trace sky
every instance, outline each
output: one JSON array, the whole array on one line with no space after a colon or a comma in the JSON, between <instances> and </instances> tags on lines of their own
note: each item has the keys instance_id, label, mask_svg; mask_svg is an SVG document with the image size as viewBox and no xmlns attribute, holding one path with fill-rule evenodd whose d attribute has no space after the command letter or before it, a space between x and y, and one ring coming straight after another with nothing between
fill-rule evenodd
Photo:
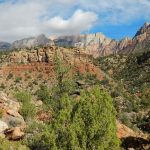
<instances>
[{"instance_id":1,"label":"sky","mask_svg":"<svg viewBox=\"0 0 150 150\"><path fill-rule=\"evenodd\" d=\"M121 39L125 37L133 37L139 28L146 22L150 22L150 0L0 0L0 41L6 41L11 42L20 39L32 36L36 36L40 34L45 34L46 36L57 35L68 35L84 33L86 34L91 33L101 32L107 36L113 39Z\"/></svg>"}]
</instances>

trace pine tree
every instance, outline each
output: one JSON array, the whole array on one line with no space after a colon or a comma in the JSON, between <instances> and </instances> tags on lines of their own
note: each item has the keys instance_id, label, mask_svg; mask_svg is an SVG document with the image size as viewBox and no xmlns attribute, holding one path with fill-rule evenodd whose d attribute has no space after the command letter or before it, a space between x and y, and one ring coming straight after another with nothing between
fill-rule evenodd
<instances>
[{"instance_id":1,"label":"pine tree","mask_svg":"<svg viewBox=\"0 0 150 150\"><path fill-rule=\"evenodd\" d=\"M50 125L46 128L42 134L40 133L38 137L37 134L34 141L34 145L32 142L30 148L38 150L38 149L47 150L115 150L119 149L119 141L116 135L115 112L112 102L111 97L105 92L100 90L98 86L88 91L82 92L80 100L73 99L66 94L61 97L59 101L59 108L55 109L54 118Z\"/></svg>"}]
</instances>

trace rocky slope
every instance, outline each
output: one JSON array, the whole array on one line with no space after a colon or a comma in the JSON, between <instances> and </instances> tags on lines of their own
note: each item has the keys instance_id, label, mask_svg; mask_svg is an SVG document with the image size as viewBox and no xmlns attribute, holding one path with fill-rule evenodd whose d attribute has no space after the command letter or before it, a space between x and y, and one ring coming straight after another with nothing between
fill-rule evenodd
<instances>
[{"instance_id":1,"label":"rocky slope","mask_svg":"<svg viewBox=\"0 0 150 150\"><path fill-rule=\"evenodd\" d=\"M12 43L11 47L12 49L17 48L29 48L38 46L42 46L51 45L53 42L47 38L46 37L44 34L42 34L36 37L32 37L20 40L18 40Z\"/></svg>"},{"instance_id":2,"label":"rocky slope","mask_svg":"<svg viewBox=\"0 0 150 150\"><path fill-rule=\"evenodd\" d=\"M17 140L21 138L24 134L22 131L22 130L25 126L25 122L23 117L19 114L20 107L21 107L19 102L17 102L17 100L11 98L6 95L5 93L1 92L0 93L0 137L5 137L5 136L12 140Z\"/></svg>"},{"instance_id":3,"label":"rocky slope","mask_svg":"<svg viewBox=\"0 0 150 150\"><path fill-rule=\"evenodd\" d=\"M100 68L96 67L91 61L92 61L91 55L85 53L84 49L74 48L65 48L53 46L46 46L39 48L22 49L19 51L15 51L11 52L5 56L3 56L1 60L0 77L1 75L0 84L0 89L8 94L12 92L14 89L19 90L25 89L35 94L37 90L40 86L42 84L53 86L55 81L54 64L54 59L56 52L60 57L67 65L71 65L73 69L71 71L72 74L79 72L83 74L89 73L96 76L100 80L96 80L95 85L97 81L101 84L105 83L104 79L106 75L102 72ZM24 134L22 131L24 124L24 120L19 114L19 108L14 108L16 106L20 107L18 102L14 104L10 104L17 101L14 100L12 101L6 94L0 93L0 109L2 113L2 119L0 119L0 127L2 135L7 137L12 140L20 139ZM126 126L119 122L117 122L117 130L118 128L117 134L120 139L125 139L132 138L130 141L124 141L128 142L129 148L134 148L131 140L138 142L140 137L140 141L144 140L149 144L145 136L135 132ZM37 118L41 121L45 120L45 118L49 118L51 117L46 115L48 114L40 110L38 114ZM21 126L9 127L9 119L15 119L15 122L20 121ZM87 80L83 80L76 82L83 87L91 87L87 84ZM118 96L114 94L120 103L121 103L120 97L123 95ZM109 59L110 64L118 64L118 62L114 62ZM124 63L126 57L124 57L120 64ZM90 82L94 80L92 76L90 76ZM35 105L39 105L40 101L36 101ZM125 46L124 42L122 42L121 46ZM116 55L118 61L121 59ZM112 88L111 84L107 85ZM40 103L40 107L42 107L42 103ZM108 83L113 81L108 80ZM117 87L122 88L116 84ZM125 104L122 102L121 106ZM143 143L141 147L145 146ZM74 91L77 93L79 91ZM102 86L105 87L105 85ZM132 146L129 145L132 144ZM118 88L117 91L118 93Z\"/></svg>"}]
</instances>

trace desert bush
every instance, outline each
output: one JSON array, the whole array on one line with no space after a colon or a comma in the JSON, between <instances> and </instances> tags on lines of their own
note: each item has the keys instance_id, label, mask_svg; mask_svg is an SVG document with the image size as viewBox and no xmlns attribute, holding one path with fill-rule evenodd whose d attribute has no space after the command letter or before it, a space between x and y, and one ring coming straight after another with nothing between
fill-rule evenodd
<instances>
[{"instance_id":1,"label":"desert bush","mask_svg":"<svg viewBox=\"0 0 150 150\"><path fill-rule=\"evenodd\" d=\"M115 150L119 149L119 141L116 135L116 131L115 116L116 114L113 106L111 97L105 92L100 90L97 86L89 91L82 92L81 97L79 101L77 101L71 98L66 94L62 94L64 95L57 101L57 109L54 108L53 117L54 117L51 123L45 127L43 127L44 131L36 133L36 136L27 139L27 144L31 149L35 150L66 149L88 149L86 150L98 149L102 150L106 149L110 149Z\"/></svg>"},{"instance_id":2,"label":"desert bush","mask_svg":"<svg viewBox=\"0 0 150 150\"><path fill-rule=\"evenodd\" d=\"M24 118L26 120L30 118L33 118L34 117L36 113L36 109L35 105L31 103L31 97L30 93L24 91L20 91L20 92L15 93L15 97L16 97L18 101L22 102L22 106L20 110L20 113Z\"/></svg>"},{"instance_id":3,"label":"desert bush","mask_svg":"<svg viewBox=\"0 0 150 150\"><path fill-rule=\"evenodd\" d=\"M7 75L7 80L11 79L12 77L13 79L13 74L11 73L9 73L8 77Z\"/></svg>"},{"instance_id":4,"label":"desert bush","mask_svg":"<svg viewBox=\"0 0 150 150\"><path fill-rule=\"evenodd\" d=\"M40 85L40 89L39 90L38 89L36 93L39 99L43 101L44 103L49 104L50 102L50 91L46 85Z\"/></svg>"},{"instance_id":5,"label":"desert bush","mask_svg":"<svg viewBox=\"0 0 150 150\"><path fill-rule=\"evenodd\" d=\"M30 102L32 97L31 94L25 91L18 91L20 92L16 92L15 95L16 99L20 102L24 103L28 102L26 103Z\"/></svg>"},{"instance_id":6,"label":"desert bush","mask_svg":"<svg viewBox=\"0 0 150 150\"><path fill-rule=\"evenodd\" d=\"M15 80L16 83L18 83L23 79L20 77L16 77Z\"/></svg>"},{"instance_id":7,"label":"desert bush","mask_svg":"<svg viewBox=\"0 0 150 150\"><path fill-rule=\"evenodd\" d=\"M7 87L3 84L5 83L1 83L0 87L1 89L5 89Z\"/></svg>"},{"instance_id":8,"label":"desert bush","mask_svg":"<svg viewBox=\"0 0 150 150\"><path fill-rule=\"evenodd\" d=\"M30 149L25 146L20 144L20 142L13 142L9 141L6 139L4 139L0 138L0 150L28 150Z\"/></svg>"}]
</instances>

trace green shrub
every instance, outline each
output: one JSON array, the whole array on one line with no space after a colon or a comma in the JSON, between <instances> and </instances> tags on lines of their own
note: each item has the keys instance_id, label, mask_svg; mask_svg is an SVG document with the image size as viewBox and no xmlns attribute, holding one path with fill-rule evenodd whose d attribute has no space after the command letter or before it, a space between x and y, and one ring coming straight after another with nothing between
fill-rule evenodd
<instances>
[{"instance_id":1,"label":"green shrub","mask_svg":"<svg viewBox=\"0 0 150 150\"><path fill-rule=\"evenodd\" d=\"M6 139L4 139L0 138L0 150L28 150L30 149L25 146L20 144L20 142L11 142Z\"/></svg>"},{"instance_id":2,"label":"green shrub","mask_svg":"<svg viewBox=\"0 0 150 150\"><path fill-rule=\"evenodd\" d=\"M16 93L15 92L15 96L18 101L24 103L32 101L31 100L31 94L25 91L20 91Z\"/></svg>"},{"instance_id":3,"label":"green shrub","mask_svg":"<svg viewBox=\"0 0 150 150\"><path fill-rule=\"evenodd\" d=\"M65 149L65 150L70 149L81 149L92 150L96 149L105 150L103 149L110 150L119 150L119 141L116 135L116 131L115 116L116 114L113 106L111 97L107 93L102 91L97 87L88 91L84 91L81 95L81 97L79 101L72 99L66 94L61 97L57 102L57 109L53 108L54 112L53 119L50 125L48 125L45 127L43 132L36 132L36 135L31 138L29 137L27 140L27 145L32 149L38 150Z\"/></svg>"},{"instance_id":4,"label":"green shrub","mask_svg":"<svg viewBox=\"0 0 150 150\"><path fill-rule=\"evenodd\" d=\"M20 77L16 77L15 82L18 83L23 79Z\"/></svg>"},{"instance_id":5,"label":"green shrub","mask_svg":"<svg viewBox=\"0 0 150 150\"><path fill-rule=\"evenodd\" d=\"M37 90L36 95L37 93L38 98L43 101L43 102L47 104L50 103L50 92L47 86L43 85L41 85L39 90Z\"/></svg>"},{"instance_id":6,"label":"green shrub","mask_svg":"<svg viewBox=\"0 0 150 150\"><path fill-rule=\"evenodd\" d=\"M30 103L26 102L28 103L23 103L22 107L20 111L20 114L25 118L23 119L27 120L34 117L36 114L36 108L34 104Z\"/></svg>"},{"instance_id":7,"label":"green shrub","mask_svg":"<svg viewBox=\"0 0 150 150\"><path fill-rule=\"evenodd\" d=\"M24 118L26 120L30 118L33 118L34 117L36 113L36 109L35 105L31 103L31 97L30 93L23 91L19 91L21 92L17 92L15 95L15 96L19 102L22 102L22 106L20 110L20 113Z\"/></svg>"}]
</instances>

